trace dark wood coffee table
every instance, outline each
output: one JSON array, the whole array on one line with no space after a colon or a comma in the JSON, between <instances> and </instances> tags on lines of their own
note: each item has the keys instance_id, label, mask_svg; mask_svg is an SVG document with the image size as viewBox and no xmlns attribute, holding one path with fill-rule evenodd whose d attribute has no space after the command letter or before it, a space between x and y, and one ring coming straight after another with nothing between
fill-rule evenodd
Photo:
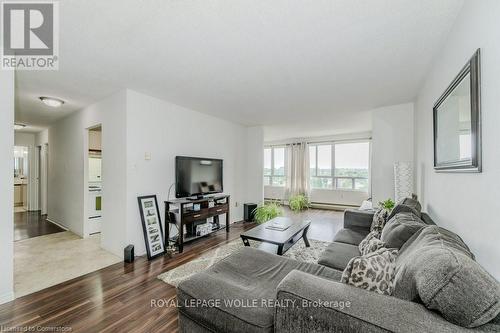
<instances>
[{"instance_id":1,"label":"dark wood coffee table","mask_svg":"<svg viewBox=\"0 0 500 333\"><path fill-rule=\"evenodd\" d=\"M302 237L307 248L310 246L307 236L307 232L311 222L310 220L296 220L282 217L280 218L291 222L291 226L287 229L283 231L268 229L266 227L274 222L274 219L249 230L241 234L240 236L245 246L250 246L249 240L259 241L273 244L278 246L277 254L281 255L287 251L291 247Z\"/></svg>"}]
</instances>

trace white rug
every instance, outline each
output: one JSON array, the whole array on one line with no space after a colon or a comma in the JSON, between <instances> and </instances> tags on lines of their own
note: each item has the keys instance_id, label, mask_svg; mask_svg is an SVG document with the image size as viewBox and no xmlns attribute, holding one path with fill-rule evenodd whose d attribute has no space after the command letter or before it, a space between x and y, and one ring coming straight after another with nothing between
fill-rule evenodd
<instances>
[{"instance_id":1,"label":"white rug","mask_svg":"<svg viewBox=\"0 0 500 333\"><path fill-rule=\"evenodd\" d=\"M243 243L240 238L225 245L220 246L183 265L177 267L158 276L158 278L164 282L177 287L179 283L187 279L191 276L204 270L233 253L237 250L244 247ZM306 247L302 239L301 239L296 243L282 256L304 262L316 263L324 249L331 243L309 239L310 247ZM259 247L260 242L250 241L252 247Z\"/></svg>"},{"instance_id":2,"label":"white rug","mask_svg":"<svg viewBox=\"0 0 500 333\"><path fill-rule=\"evenodd\" d=\"M14 242L14 282L15 296L20 297L46 288L103 268L121 261L120 258L100 248L100 235L93 235L84 239L68 231L18 241Z\"/></svg>"}]
</instances>

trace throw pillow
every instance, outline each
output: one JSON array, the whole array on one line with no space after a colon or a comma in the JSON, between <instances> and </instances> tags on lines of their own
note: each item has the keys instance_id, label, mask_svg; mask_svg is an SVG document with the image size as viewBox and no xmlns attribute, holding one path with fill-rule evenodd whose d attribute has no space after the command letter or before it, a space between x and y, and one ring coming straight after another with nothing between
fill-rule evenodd
<instances>
[{"instance_id":1,"label":"throw pillow","mask_svg":"<svg viewBox=\"0 0 500 333\"><path fill-rule=\"evenodd\" d=\"M395 249L382 248L367 255L352 258L349 262L344 271L341 278L341 282L350 285L370 291L376 292L380 294L388 295L392 295L394 288L395 265L395 261L398 251Z\"/></svg>"},{"instance_id":2,"label":"throw pillow","mask_svg":"<svg viewBox=\"0 0 500 333\"><path fill-rule=\"evenodd\" d=\"M375 213L373 217L373 219L370 231L375 231L380 233L382 230L387 221L387 219L389 215L389 211L383 208L379 208Z\"/></svg>"},{"instance_id":3,"label":"throw pillow","mask_svg":"<svg viewBox=\"0 0 500 333\"><path fill-rule=\"evenodd\" d=\"M374 239L369 240L361 252L362 255L366 255L370 253L374 252L382 248L384 248L386 247L386 243L377 238L372 238Z\"/></svg>"},{"instance_id":4,"label":"throw pillow","mask_svg":"<svg viewBox=\"0 0 500 333\"><path fill-rule=\"evenodd\" d=\"M412 236L413 240L402 248L396 262L397 271L396 271L394 296L411 301L418 300L427 308L438 312L447 320L457 325L470 328L481 326L493 320L500 314L500 283L475 261L467 246L458 235L437 226L429 226Z\"/></svg>"},{"instance_id":5,"label":"throw pillow","mask_svg":"<svg viewBox=\"0 0 500 333\"><path fill-rule=\"evenodd\" d=\"M389 220L382 231L380 239L387 244L387 247L400 249L408 240L412 236L418 231L425 227L427 225L419 218L411 213L399 213Z\"/></svg>"},{"instance_id":6,"label":"throw pillow","mask_svg":"<svg viewBox=\"0 0 500 333\"><path fill-rule=\"evenodd\" d=\"M376 231L372 231L361 241L358 247L361 254L364 255L377 250L382 247L386 244L379 240L380 236L380 233Z\"/></svg>"},{"instance_id":7,"label":"throw pillow","mask_svg":"<svg viewBox=\"0 0 500 333\"><path fill-rule=\"evenodd\" d=\"M411 198L406 198L402 200L393 208L387 220L388 221L392 218L397 214L403 212L413 213L415 215L420 218L421 218L421 205L418 201L418 200Z\"/></svg>"}]
</instances>

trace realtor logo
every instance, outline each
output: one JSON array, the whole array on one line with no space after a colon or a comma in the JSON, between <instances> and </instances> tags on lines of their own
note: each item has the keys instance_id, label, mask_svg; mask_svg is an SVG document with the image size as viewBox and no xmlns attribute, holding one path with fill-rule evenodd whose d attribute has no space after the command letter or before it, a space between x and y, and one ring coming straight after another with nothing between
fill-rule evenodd
<instances>
[{"instance_id":1,"label":"realtor logo","mask_svg":"<svg viewBox=\"0 0 500 333\"><path fill-rule=\"evenodd\" d=\"M59 3L55 1L3 1L1 4L2 31L1 32L2 39L1 48L1 69L32 70L58 70L58 40L59 34L58 17L59 13L58 8Z\"/></svg>"}]
</instances>

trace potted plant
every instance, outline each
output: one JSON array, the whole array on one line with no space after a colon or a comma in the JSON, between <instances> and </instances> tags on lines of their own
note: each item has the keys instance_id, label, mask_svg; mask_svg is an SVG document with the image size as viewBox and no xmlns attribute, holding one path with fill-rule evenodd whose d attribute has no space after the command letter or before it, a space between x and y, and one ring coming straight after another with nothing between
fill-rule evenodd
<instances>
[{"instance_id":1,"label":"potted plant","mask_svg":"<svg viewBox=\"0 0 500 333\"><path fill-rule=\"evenodd\" d=\"M290 197L289 202L289 206L292 211L297 213L304 210L308 209L310 206L310 202L308 197L303 194L300 194Z\"/></svg>"},{"instance_id":2,"label":"potted plant","mask_svg":"<svg viewBox=\"0 0 500 333\"><path fill-rule=\"evenodd\" d=\"M263 223L268 221L276 217L281 216L285 213L284 212L282 208L280 203L277 201L271 201L273 202L268 202L258 206L254 211L254 218L257 223Z\"/></svg>"},{"instance_id":3,"label":"potted plant","mask_svg":"<svg viewBox=\"0 0 500 333\"><path fill-rule=\"evenodd\" d=\"M390 198L384 201L379 202L380 209L381 207L389 212L393 211L392 210L395 206L395 202Z\"/></svg>"}]
</instances>

